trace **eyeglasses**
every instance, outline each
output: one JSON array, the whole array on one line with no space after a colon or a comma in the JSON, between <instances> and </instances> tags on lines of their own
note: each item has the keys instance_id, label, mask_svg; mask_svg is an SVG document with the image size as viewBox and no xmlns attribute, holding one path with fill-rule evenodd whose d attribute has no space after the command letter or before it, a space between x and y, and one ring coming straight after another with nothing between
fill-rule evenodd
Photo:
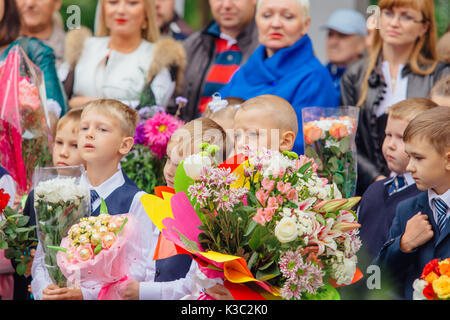
<instances>
[{"instance_id":1,"label":"eyeglasses","mask_svg":"<svg viewBox=\"0 0 450 320\"><path fill-rule=\"evenodd\" d=\"M406 13L402 13L398 15L400 24L405 25L411 24L414 23L424 23L428 20L424 19L420 20L416 20L415 18L410 15ZM381 13L383 18L384 18L388 21L390 21L394 20L397 15L397 14L392 11L388 9L383 9Z\"/></svg>"}]
</instances>

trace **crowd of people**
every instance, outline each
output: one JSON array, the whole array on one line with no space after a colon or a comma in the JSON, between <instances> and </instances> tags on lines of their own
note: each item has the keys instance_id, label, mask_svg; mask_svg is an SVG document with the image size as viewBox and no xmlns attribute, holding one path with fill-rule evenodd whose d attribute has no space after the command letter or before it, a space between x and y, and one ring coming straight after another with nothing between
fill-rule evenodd
<instances>
[{"instance_id":1,"label":"crowd of people","mask_svg":"<svg viewBox=\"0 0 450 320\"><path fill-rule=\"evenodd\" d=\"M168 145L164 173L167 186L172 187L177 166L184 158L198 151L193 148L204 142L221 144L222 153L217 155L222 160L240 152L247 144L304 154L302 109L313 106L331 108L354 106L360 108L356 137L358 176L356 194L363 197L357 211L364 250L361 256L362 272L370 263L376 263L397 285L390 298L412 299L412 283L430 260L450 258L450 50L449 31L438 39L433 0L379 0L380 21L368 23L365 15L350 9L338 9L321 28L327 33L326 50L328 61L324 66L315 55L312 39L308 35L311 24L309 0L209 0L213 20L201 30L195 32L175 13L175 0L99 0L95 32L85 27L65 32L60 14L62 0L0 0L0 66L13 48L20 46L32 62L42 70L45 81L45 98L53 140L52 161L54 166L85 165L89 188L107 203L110 215L130 212L136 216L145 231L141 263L124 293L124 299L137 300L179 299L189 294L198 265L187 255L179 255L163 260L152 260L159 232L148 217L140 200L143 193L120 169L121 160L133 149L135 132L139 122L139 109L156 105L187 123L173 134ZM52 283L45 269L41 244L32 250L32 259L26 276L15 275L13 263L0 254L0 297L4 299L93 300L101 289L97 283L82 283L80 288L61 288ZM14 207L15 182L5 169L0 166L0 188L11 195L10 205ZM232 298L225 287L218 285L205 291L216 299ZM34 225L33 191L30 191L23 211ZM180 109L175 99L179 96L186 98L187 104ZM93 215L98 214L101 202L97 199L93 204ZM367 290L362 284L358 289L360 299Z\"/></svg>"}]
</instances>

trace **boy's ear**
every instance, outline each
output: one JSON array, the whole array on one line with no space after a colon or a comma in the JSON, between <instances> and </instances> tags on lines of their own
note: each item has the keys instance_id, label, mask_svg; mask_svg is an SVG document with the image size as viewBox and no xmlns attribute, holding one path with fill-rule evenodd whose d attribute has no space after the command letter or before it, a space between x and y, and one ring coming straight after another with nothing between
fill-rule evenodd
<instances>
[{"instance_id":1,"label":"boy's ear","mask_svg":"<svg viewBox=\"0 0 450 320\"><path fill-rule=\"evenodd\" d=\"M450 172L450 148L447 148L445 152L445 156L446 166L445 164L446 170Z\"/></svg>"},{"instance_id":2,"label":"boy's ear","mask_svg":"<svg viewBox=\"0 0 450 320\"><path fill-rule=\"evenodd\" d=\"M121 145L119 149L119 153L123 155L125 155L129 153L134 145L134 138L132 137L125 137L123 140Z\"/></svg>"},{"instance_id":3,"label":"boy's ear","mask_svg":"<svg viewBox=\"0 0 450 320\"><path fill-rule=\"evenodd\" d=\"M290 151L293 149L296 137L295 133L291 131L285 131L282 135L280 142L279 148L280 152L286 151Z\"/></svg>"}]
</instances>

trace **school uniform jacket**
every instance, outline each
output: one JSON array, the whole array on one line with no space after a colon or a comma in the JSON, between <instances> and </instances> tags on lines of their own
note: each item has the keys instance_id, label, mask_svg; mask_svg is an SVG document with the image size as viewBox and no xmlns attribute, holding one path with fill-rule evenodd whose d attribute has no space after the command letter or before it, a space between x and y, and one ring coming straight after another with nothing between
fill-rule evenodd
<instances>
[{"instance_id":1,"label":"school uniform jacket","mask_svg":"<svg viewBox=\"0 0 450 320\"><path fill-rule=\"evenodd\" d=\"M450 257L450 223L448 223L440 233L435 221L432 210L429 204L428 192L422 192L417 196L404 201L398 205L397 212L390 230L389 239L383 247L377 260L378 263L391 272L394 277L398 276L400 278L404 275L402 282L405 299L412 299L413 290L412 285L415 279L419 278L426 264L434 259L445 259ZM400 250L400 240L405 231L407 221L419 212L428 216L428 220L432 226L435 235L428 242L408 253L406 253Z\"/></svg>"}]
</instances>

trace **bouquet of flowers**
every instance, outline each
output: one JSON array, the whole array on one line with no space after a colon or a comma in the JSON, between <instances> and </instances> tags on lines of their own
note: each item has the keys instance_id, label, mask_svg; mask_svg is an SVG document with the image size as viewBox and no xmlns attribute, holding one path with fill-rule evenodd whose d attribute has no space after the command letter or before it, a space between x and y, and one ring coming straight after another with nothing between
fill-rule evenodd
<instances>
[{"instance_id":1,"label":"bouquet of flowers","mask_svg":"<svg viewBox=\"0 0 450 320\"><path fill-rule=\"evenodd\" d=\"M45 89L42 71L32 63L21 48L17 46L10 51L5 61L0 63L0 162L8 171L17 183L17 190L19 194L28 193L32 183L33 170L37 166L45 166L52 162L50 154L52 139L50 131L49 119L44 105L45 99Z\"/></svg>"},{"instance_id":2,"label":"bouquet of flowers","mask_svg":"<svg viewBox=\"0 0 450 320\"><path fill-rule=\"evenodd\" d=\"M121 299L120 290L131 281L127 274L130 261L136 260L139 251L136 241L129 241L137 233L135 219L131 214L109 215L106 210L102 209L102 213L97 217L82 218L79 223L72 225L66 236L62 240L60 246L51 246L50 248L58 251L57 256L58 266L63 274L67 278L69 283L78 284L88 281L100 282L103 286L98 296L98 300L116 300ZM103 201L102 206L106 206Z\"/></svg>"},{"instance_id":3,"label":"bouquet of flowers","mask_svg":"<svg viewBox=\"0 0 450 320\"><path fill-rule=\"evenodd\" d=\"M90 196L88 186L81 182L81 177L84 173L83 166L77 167L36 168L35 175L34 202L38 231L38 238L45 254L45 264L51 278L55 284L61 287L66 285L66 279L57 266L56 251L48 249L50 247L59 246L63 237L66 235L70 228L82 218L89 216L90 212Z\"/></svg>"},{"instance_id":4,"label":"bouquet of flowers","mask_svg":"<svg viewBox=\"0 0 450 320\"><path fill-rule=\"evenodd\" d=\"M125 160L122 164L122 168L127 175L136 183L138 187L149 193L153 193L156 186L164 183L163 169L164 169L167 145L173 133L185 123L166 112L160 107L154 106L152 107L145 107L139 110L142 119L140 125L136 128L135 145L132 151L126 156Z\"/></svg>"},{"instance_id":5,"label":"bouquet of flowers","mask_svg":"<svg viewBox=\"0 0 450 320\"><path fill-rule=\"evenodd\" d=\"M0 189L0 250L5 250L4 256L8 259L13 259L18 263L16 269L17 274L22 275L26 273L27 265L31 261L30 252L30 248L37 245L37 240L35 237L35 227L27 227L30 217L24 215L7 206L10 196L4 193L4 189Z\"/></svg>"},{"instance_id":6,"label":"bouquet of flowers","mask_svg":"<svg viewBox=\"0 0 450 320\"><path fill-rule=\"evenodd\" d=\"M439 262L439 259L434 259L427 264L424 268L420 278L415 280L413 284L414 291L413 296L414 300L450 300L450 258L448 258Z\"/></svg>"},{"instance_id":7,"label":"bouquet of flowers","mask_svg":"<svg viewBox=\"0 0 450 320\"><path fill-rule=\"evenodd\" d=\"M294 153L265 152L255 153L249 149L245 157L239 156L220 165L207 160L215 148L207 145L202 145L203 150L200 154L189 157L179 165L175 178L175 195L170 196L170 205L162 205L163 200L149 195L141 199L147 212L166 238L193 255L198 262L203 272L211 278L221 277L232 283L254 283L272 295L280 295L285 299L330 299L340 297L334 287L351 284L362 276L356 266L356 253L361 246L355 212L351 210L358 202L359 198L335 199L335 187L316 174L317 167L313 160L305 157L299 157ZM187 186L185 193L176 186ZM171 211L164 216L163 208ZM240 294L230 290L234 297Z\"/></svg>"},{"instance_id":8,"label":"bouquet of flowers","mask_svg":"<svg viewBox=\"0 0 450 320\"><path fill-rule=\"evenodd\" d=\"M355 136L357 128L358 115L359 109L351 107L337 109L312 107L313 108L306 108L302 110L304 143L306 156L313 158L318 167L318 174L328 179L328 181L335 183L344 197L350 197L354 195L356 190L356 181L357 177L356 158Z\"/></svg>"}]
</instances>

